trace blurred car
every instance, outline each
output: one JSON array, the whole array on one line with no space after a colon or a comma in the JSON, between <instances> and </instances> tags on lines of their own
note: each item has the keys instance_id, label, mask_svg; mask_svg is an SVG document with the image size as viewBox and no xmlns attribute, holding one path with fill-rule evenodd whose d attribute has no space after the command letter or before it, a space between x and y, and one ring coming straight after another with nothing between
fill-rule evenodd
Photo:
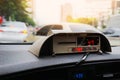
<instances>
[{"instance_id":1,"label":"blurred car","mask_svg":"<svg viewBox=\"0 0 120 80\"><path fill-rule=\"evenodd\" d=\"M120 37L120 14L115 15L111 16L108 22L107 23L106 27L103 31L103 32L106 36L113 37Z\"/></svg>"},{"instance_id":2,"label":"blurred car","mask_svg":"<svg viewBox=\"0 0 120 80\"><path fill-rule=\"evenodd\" d=\"M8 42L6 43L13 42L11 43L15 42L13 43L20 42L24 42L24 41L28 34L28 32L26 24L24 22L12 21L8 21L3 23L0 25L0 41L1 43L4 42L2 43L6 42L4 43Z\"/></svg>"},{"instance_id":3,"label":"blurred car","mask_svg":"<svg viewBox=\"0 0 120 80\"><path fill-rule=\"evenodd\" d=\"M111 28L107 28L103 30L103 32L106 36L111 37L120 37L120 28L116 27L109 27Z\"/></svg>"},{"instance_id":4,"label":"blurred car","mask_svg":"<svg viewBox=\"0 0 120 80\"><path fill-rule=\"evenodd\" d=\"M111 45L114 46L119 46L120 44L120 28L118 27L108 27L104 29L103 32L108 39Z\"/></svg>"},{"instance_id":5,"label":"blurred car","mask_svg":"<svg viewBox=\"0 0 120 80\"><path fill-rule=\"evenodd\" d=\"M119 46L120 44L120 14L116 14L116 15L111 16L107 24L105 29L103 29L103 32L110 42L112 46Z\"/></svg>"}]
</instances>

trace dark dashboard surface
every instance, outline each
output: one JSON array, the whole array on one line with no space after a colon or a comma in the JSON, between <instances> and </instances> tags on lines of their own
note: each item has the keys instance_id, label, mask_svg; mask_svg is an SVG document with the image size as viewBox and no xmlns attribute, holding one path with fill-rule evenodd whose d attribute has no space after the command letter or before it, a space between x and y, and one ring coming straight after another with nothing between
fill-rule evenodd
<instances>
[{"instance_id":1,"label":"dark dashboard surface","mask_svg":"<svg viewBox=\"0 0 120 80\"><path fill-rule=\"evenodd\" d=\"M41 57L39 58L35 56L29 52L28 53L28 48L32 45L0 45L0 76L2 76L15 73L27 71L37 69L42 70L46 70L48 68L58 67L63 66L65 67L69 65L70 66L74 66L76 62L77 62L82 59L83 54L76 54L62 55L58 55L45 57ZM89 64L94 64L95 62L99 63L103 62L118 61L119 63L120 59L120 47L112 47L112 51L111 53L107 53L99 54L98 53L90 54L89 55L86 60L85 62L86 64L84 65Z\"/></svg>"}]
</instances>

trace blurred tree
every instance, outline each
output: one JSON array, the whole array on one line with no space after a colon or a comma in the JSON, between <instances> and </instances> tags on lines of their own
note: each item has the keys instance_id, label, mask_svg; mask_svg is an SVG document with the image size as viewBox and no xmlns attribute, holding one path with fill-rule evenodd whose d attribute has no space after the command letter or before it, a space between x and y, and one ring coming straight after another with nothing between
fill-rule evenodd
<instances>
[{"instance_id":1,"label":"blurred tree","mask_svg":"<svg viewBox=\"0 0 120 80\"><path fill-rule=\"evenodd\" d=\"M73 19L72 16L68 15L66 18L67 23L68 22L72 22Z\"/></svg>"},{"instance_id":2,"label":"blurred tree","mask_svg":"<svg viewBox=\"0 0 120 80\"><path fill-rule=\"evenodd\" d=\"M33 26L35 26L35 22L33 20L29 15L29 14L33 13L26 10L26 9L30 7L27 5L27 1L29 0L0 0L0 15L5 17L7 21L8 20L17 21L21 21Z\"/></svg>"},{"instance_id":3,"label":"blurred tree","mask_svg":"<svg viewBox=\"0 0 120 80\"><path fill-rule=\"evenodd\" d=\"M69 15L66 19L67 22L69 22L82 23L92 25L95 27L97 27L98 23L97 19L96 18L88 17L90 18L86 17L79 17L81 18L77 17L79 18L73 18L70 16Z\"/></svg>"}]
</instances>

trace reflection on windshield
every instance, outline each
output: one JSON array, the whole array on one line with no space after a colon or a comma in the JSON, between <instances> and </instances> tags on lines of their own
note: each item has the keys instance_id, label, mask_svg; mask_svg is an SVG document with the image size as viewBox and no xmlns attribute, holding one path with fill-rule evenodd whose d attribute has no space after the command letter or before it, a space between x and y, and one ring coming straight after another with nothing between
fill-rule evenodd
<instances>
[{"instance_id":1,"label":"reflection on windshield","mask_svg":"<svg viewBox=\"0 0 120 80\"><path fill-rule=\"evenodd\" d=\"M110 41L111 45L113 45L113 43L118 44L120 44L120 39L119 41L120 33L119 21L120 16L119 14L120 4L119 6L120 1L116 0L89 0L69 0L71 1L65 0L51 0L50 4L49 1L50 0L14 0L16 1L10 0L0 0L0 43L32 43L39 39L41 35L45 35L49 33L49 30L46 30L42 28L44 24L49 24L66 23L80 23L89 25L94 27L101 31ZM79 28L74 28L74 26L71 26L72 30L74 30L78 32L81 31ZM58 27L54 27L50 28L55 30L57 29L62 29L62 28L59 24L59 28ZM16 3L19 3L19 5L16 5Z\"/></svg>"}]
</instances>

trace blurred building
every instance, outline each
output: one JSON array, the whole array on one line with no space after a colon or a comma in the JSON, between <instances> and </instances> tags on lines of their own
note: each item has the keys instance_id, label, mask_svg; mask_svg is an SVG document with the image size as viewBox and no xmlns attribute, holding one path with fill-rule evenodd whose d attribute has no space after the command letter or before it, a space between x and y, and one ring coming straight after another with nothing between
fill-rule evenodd
<instances>
[{"instance_id":1,"label":"blurred building","mask_svg":"<svg viewBox=\"0 0 120 80\"><path fill-rule=\"evenodd\" d=\"M44 23L59 22L66 22L68 19L68 22L71 18L72 17L76 17L74 18L81 17L96 17L100 19L102 21L104 20L102 19L107 19L110 15L115 14L120 12L120 0L28 0L30 5L31 5L31 9L28 9L32 11L32 15L31 16L35 19L38 24Z\"/></svg>"},{"instance_id":2,"label":"blurred building","mask_svg":"<svg viewBox=\"0 0 120 80\"><path fill-rule=\"evenodd\" d=\"M61 21L64 22L69 21L71 18L73 13L71 12L73 12L72 9L72 5L70 3L66 3L62 5L61 6Z\"/></svg>"},{"instance_id":3,"label":"blurred building","mask_svg":"<svg viewBox=\"0 0 120 80\"><path fill-rule=\"evenodd\" d=\"M116 13L119 14L120 14L120 0L116 0Z\"/></svg>"}]
</instances>

